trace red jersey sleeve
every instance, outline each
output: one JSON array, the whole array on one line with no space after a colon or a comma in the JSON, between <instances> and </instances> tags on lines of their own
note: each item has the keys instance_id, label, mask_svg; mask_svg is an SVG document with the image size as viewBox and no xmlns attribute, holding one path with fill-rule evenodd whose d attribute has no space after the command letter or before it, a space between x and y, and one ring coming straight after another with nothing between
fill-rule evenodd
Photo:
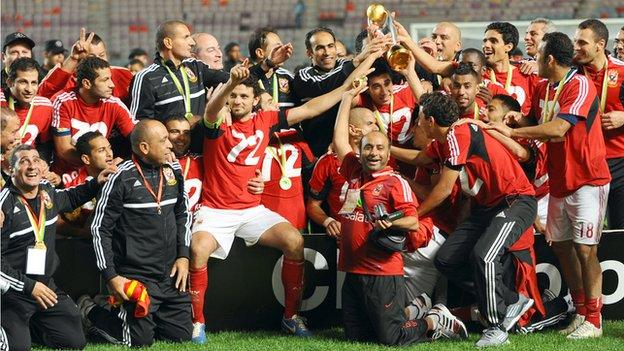
<instances>
[{"instance_id":1,"label":"red jersey sleeve","mask_svg":"<svg viewBox=\"0 0 624 351\"><path fill-rule=\"evenodd\" d=\"M407 181L399 175L397 174L394 176L396 180L393 185L390 191L390 202L395 210L396 211L403 211L405 216L413 216L418 217L417 209L418 205L416 198Z\"/></svg>"},{"instance_id":2,"label":"red jersey sleeve","mask_svg":"<svg viewBox=\"0 0 624 351\"><path fill-rule=\"evenodd\" d=\"M471 124L464 124L450 129L447 136L448 152L447 158L445 164L451 168L457 168L464 165L466 163L470 144L470 132L468 128L477 126Z\"/></svg>"},{"instance_id":3,"label":"red jersey sleeve","mask_svg":"<svg viewBox=\"0 0 624 351\"><path fill-rule=\"evenodd\" d=\"M132 72L126 68L122 67L112 66L111 69L112 78L115 85L114 91L114 95L126 103L127 99L128 101L130 84L133 77Z\"/></svg>"},{"instance_id":4,"label":"red jersey sleeve","mask_svg":"<svg viewBox=\"0 0 624 351\"><path fill-rule=\"evenodd\" d=\"M440 159L439 155L440 155L439 151L440 145L438 141L437 140L433 140L426 148L424 151L426 156L428 157L435 162L439 161Z\"/></svg>"},{"instance_id":5,"label":"red jersey sleeve","mask_svg":"<svg viewBox=\"0 0 624 351\"><path fill-rule=\"evenodd\" d=\"M589 114L589 111L591 107L592 101L588 100L589 92L590 88L589 85L592 84L585 76L575 75L563 88L558 100L559 108L559 114L563 114L574 115L581 118L586 119Z\"/></svg>"},{"instance_id":6,"label":"red jersey sleeve","mask_svg":"<svg viewBox=\"0 0 624 351\"><path fill-rule=\"evenodd\" d=\"M132 131L136 123L130 112L120 99L111 96L111 102L113 106L114 120L114 124L119 131L124 137L128 137Z\"/></svg>"},{"instance_id":7,"label":"red jersey sleeve","mask_svg":"<svg viewBox=\"0 0 624 351\"><path fill-rule=\"evenodd\" d=\"M347 181L355 178L359 177L361 170L361 165L359 159L354 152L349 152L343 159L340 169L340 173Z\"/></svg>"},{"instance_id":8,"label":"red jersey sleeve","mask_svg":"<svg viewBox=\"0 0 624 351\"><path fill-rule=\"evenodd\" d=\"M411 88L408 84L407 86L401 88L397 91L395 92L395 96L398 95L398 96L407 106L412 107L412 108L416 106L417 102L416 98L413 93Z\"/></svg>"},{"instance_id":9,"label":"red jersey sleeve","mask_svg":"<svg viewBox=\"0 0 624 351\"><path fill-rule=\"evenodd\" d=\"M60 66L58 66L49 71L47 76L43 79L38 88L37 95L45 97L50 99L58 92L64 89L71 78L72 74L62 70Z\"/></svg>"},{"instance_id":10,"label":"red jersey sleeve","mask_svg":"<svg viewBox=\"0 0 624 351\"><path fill-rule=\"evenodd\" d=\"M53 134L60 136L71 135L71 118L70 114L68 110L68 104L71 103L71 100L67 101L60 101L57 97L53 104L52 127Z\"/></svg>"},{"instance_id":11,"label":"red jersey sleeve","mask_svg":"<svg viewBox=\"0 0 624 351\"><path fill-rule=\"evenodd\" d=\"M327 182L330 178L331 170L331 162L329 162L332 155L327 153L326 155L322 156L316 164L313 170L311 178L309 182L310 192L311 197L317 200L324 200L327 194L326 187Z\"/></svg>"}]
</instances>

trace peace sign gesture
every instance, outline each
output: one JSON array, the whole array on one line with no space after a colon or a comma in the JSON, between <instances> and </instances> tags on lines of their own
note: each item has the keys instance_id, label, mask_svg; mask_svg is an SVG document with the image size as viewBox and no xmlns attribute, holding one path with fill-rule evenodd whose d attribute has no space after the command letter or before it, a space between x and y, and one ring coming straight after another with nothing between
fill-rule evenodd
<instances>
[{"instance_id":1,"label":"peace sign gesture","mask_svg":"<svg viewBox=\"0 0 624 351\"><path fill-rule=\"evenodd\" d=\"M86 35L86 28L81 28L79 40L75 42L72 47L71 58L78 61L85 57L89 54L91 45L95 32L91 32L87 38Z\"/></svg>"}]
</instances>

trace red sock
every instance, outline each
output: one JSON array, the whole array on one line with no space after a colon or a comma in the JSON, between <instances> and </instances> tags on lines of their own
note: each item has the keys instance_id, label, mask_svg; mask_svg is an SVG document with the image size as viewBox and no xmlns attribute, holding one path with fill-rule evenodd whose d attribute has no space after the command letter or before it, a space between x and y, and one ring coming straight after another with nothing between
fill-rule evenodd
<instances>
[{"instance_id":1,"label":"red sock","mask_svg":"<svg viewBox=\"0 0 624 351\"><path fill-rule=\"evenodd\" d=\"M290 318L298 312L301 303L303 286L304 266L304 260L298 261L284 258L281 276L285 294L285 303L284 318Z\"/></svg>"},{"instance_id":2,"label":"red sock","mask_svg":"<svg viewBox=\"0 0 624 351\"><path fill-rule=\"evenodd\" d=\"M190 268L190 287L189 291L191 299L192 309L193 314L192 319L193 323L199 322L205 324L204 312L204 304L205 294L208 287L208 273L207 266L195 270Z\"/></svg>"},{"instance_id":3,"label":"red sock","mask_svg":"<svg viewBox=\"0 0 624 351\"><path fill-rule=\"evenodd\" d=\"M601 326L601 313L602 303L601 298L591 298L587 297L585 301L586 313L586 321L587 321L593 324L598 328L602 327Z\"/></svg>"},{"instance_id":4,"label":"red sock","mask_svg":"<svg viewBox=\"0 0 624 351\"><path fill-rule=\"evenodd\" d=\"M581 290L571 290L570 292L574 306L575 306L577 314L585 316L586 314L586 308L585 303L586 299L584 289L579 289Z\"/></svg>"}]
</instances>

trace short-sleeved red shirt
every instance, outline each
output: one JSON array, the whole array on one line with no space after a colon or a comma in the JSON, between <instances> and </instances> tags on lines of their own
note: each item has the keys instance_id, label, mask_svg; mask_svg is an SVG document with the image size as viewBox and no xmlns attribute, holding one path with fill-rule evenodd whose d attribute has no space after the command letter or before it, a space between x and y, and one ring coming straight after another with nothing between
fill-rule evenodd
<instances>
[{"instance_id":1,"label":"short-sleeved red shirt","mask_svg":"<svg viewBox=\"0 0 624 351\"><path fill-rule=\"evenodd\" d=\"M530 110L531 106L531 98L535 84L539 81L539 77L535 74L523 74L517 67L511 66L512 72L510 86L506 90L508 94L516 99L522 107L522 112L527 115ZM496 79L496 81L492 83L501 83L504 88L508 76L508 72L493 72ZM482 77L485 79L490 79L490 74L491 70L487 70Z\"/></svg>"},{"instance_id":2,"label":"short-sleeved red shirt","mask_svg":"<svg viewBox=\"0 0 624 351\"><path fill-rule=\"evenodd\" d=\"M558 198L562 198L571 194L584 185L592 185L597 186L609 183L611 178L606 160L606 149L602 133L601 122L598 115L598 108L599 102L594 85L585 76L578 74L572 74L568 79L562 89L554 108L553 115L562 118L572 116L577 119L576 123L570 127L563 138L549 140L547 145L548 157L547 165L549 177L550 194ZM548 80L544 79L536 87L532 105L531 115L542 120L542 108L545 103L546 89L550 89L549 94L549 99L553 98L558 84L554 85L548 83Z\"/></svg>"},{"instance_id":3,"label":"short-sleeved red shirt","mask_svg":"<svg viewBox=\"0 0 624 351\"><path fill-rule=\"evenodd\" d=\"M463 192L473 197L480 206L492 207L498 205L506 196L515 195L534 195L535 193L523 170L518 162L503 145L475 124L467 123L449 128L444 149L446 160L445 165L451 168L459 170L459 179Z\"/></svg>"}]
</instances>

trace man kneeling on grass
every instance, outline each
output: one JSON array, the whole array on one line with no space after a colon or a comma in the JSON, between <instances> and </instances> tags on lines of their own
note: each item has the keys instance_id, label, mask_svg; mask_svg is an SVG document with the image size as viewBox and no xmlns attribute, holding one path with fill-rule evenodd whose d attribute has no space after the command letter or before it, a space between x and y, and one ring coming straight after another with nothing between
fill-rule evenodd
<instances>
[{"instance_id":1,"label":"man kneeling on grass","mask_svg":"<svg viewBox=\"0 0 624 351\"><path fill-rule=\"evenodd\" d=\"M404 307L408 304L403 275L403 262L400 249L391 249L375 239L377 233L382 237L391 231L403 234L409 251L427 245L432 233L432 224L429 218L419 223L417 209L418 203L407 182L387 165L390 152L389 140L385 134L374 130L360 140L360 158L356 156L349 142L348 121L349 112L353 99L366 89L366 80L360 80L358 86L344 93L337 119L333 139L335 150L342 163L340 171L350 185L341 212L342 237L340 247L339 269L347 273L342 291L344 327L347 339L358 341L373 341L388 345L408 345L416 342L443 337L467 337L466 327L441 304L434 306L423 319L409 320ZM403 213L403 217L391 221L387 216L379 216L380 213L394 213L399 211Z\"/></svg>"}]
</instances>

